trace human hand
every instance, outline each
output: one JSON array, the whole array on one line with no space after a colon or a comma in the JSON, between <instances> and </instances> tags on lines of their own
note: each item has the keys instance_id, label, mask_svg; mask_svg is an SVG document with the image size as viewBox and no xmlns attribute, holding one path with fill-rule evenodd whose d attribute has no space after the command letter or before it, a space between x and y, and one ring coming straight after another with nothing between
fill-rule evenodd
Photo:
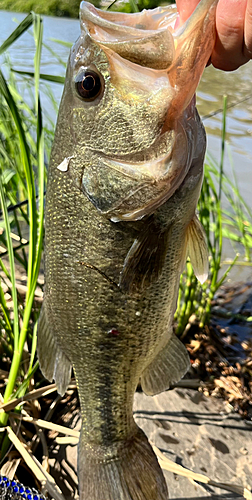
<instances>
[{"instance_id":1,"label":"human hand","mask_svg":"<svg viewBox=\"0 0 252 500\"><path fill-rule=\"evenodd\" d=\"M216 41L211 57L211 62L215 68L227 71L231 71L236 69L247 62L252 58L252 0L219 0L216 13L216 30L217 34ZM180 22L183 23L191 14L200 0L176 0L178 11L180 15Z\"/></svg>"}]
</instances>

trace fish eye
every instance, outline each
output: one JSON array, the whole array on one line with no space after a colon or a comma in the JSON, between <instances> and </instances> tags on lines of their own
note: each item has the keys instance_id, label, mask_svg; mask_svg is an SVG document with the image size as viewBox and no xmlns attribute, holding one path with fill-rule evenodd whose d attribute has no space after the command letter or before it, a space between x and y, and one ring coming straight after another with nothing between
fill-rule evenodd
<instances>
[{"instance_id":1,"label":"fish eye","mask_svg":"<svg viewBox=\"0 0 252 500\"><path fill-rule=\"evenodd\" d=\"M75 84L76 90L78 94L83 100L88 101L92 101L96 99L100 94L103 89L104 85L104 81L102 75L99 73L87 68L82 70L75 79Z\"/></svg>"}]
</instances>

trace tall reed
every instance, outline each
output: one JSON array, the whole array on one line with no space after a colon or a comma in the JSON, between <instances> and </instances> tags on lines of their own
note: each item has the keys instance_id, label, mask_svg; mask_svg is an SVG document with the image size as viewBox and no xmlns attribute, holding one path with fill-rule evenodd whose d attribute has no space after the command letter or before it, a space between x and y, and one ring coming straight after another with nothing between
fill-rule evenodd
<instances>
[{"instance_id":1,"label":"tall reed","mask_svg":"<svg viewBox=\"0 0 252 500\"><path fill-rule=\"evenodd\" d=\"M32 110L27 106L19 105L21 101L11 75L8 84L1 69L0 72L1 131L0 168L1 172L0 181L0 196L4 226L4 230L1 235L1 243L8 253L8 265L1 259L2 278L0 286L1 306L3 314L1 318L2 336L3 341L2 348L11 358L10 370L2 402L7 402L19 385L19 394L24 394L30 378L37 364L35 360L36 342L36 328L33 329L29 365L26 373L21 368L28 331L32 333L31 316L41 259L43 244L44 188L45 171L44 160L44 135L39 92L40 68L43 26L40 16L32 13L27 16L0 48L0 54L3 54L32 24L36 49L34 60L34 109ZM25 300L20 303L16 287L16 269L15 260L22 264L27 273L27 288ZM29 236L28 257L22 245L22 222L29 225ZM13 311L8 310L2 283L7 280L8 290L12 297ZM15 225L19 239L19 249L23 250L20 254L13 244L12 232ZM5 426L8 420L8 414L3 411L0 415L0 425ZM10 211L11 204L17 206L14 211ZM22 371L22 384L20 384L20 371ZM27 205L22 205L22 201L27 199ZM34 127L30 133L30 124Z\"/></svg>"}]
</instances>

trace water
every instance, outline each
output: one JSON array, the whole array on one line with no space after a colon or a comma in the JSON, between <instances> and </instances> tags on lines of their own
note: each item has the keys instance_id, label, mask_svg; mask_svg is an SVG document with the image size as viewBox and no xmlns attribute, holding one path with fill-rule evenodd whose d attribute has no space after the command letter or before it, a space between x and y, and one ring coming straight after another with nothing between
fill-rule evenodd
<instances>
[{"instance_id":1,"label":"water","mask_svg":"<svg viewBox=\"0 0 252 500\"><path fill-rule=\"evenodd\" d=\"M252 61L235 72L227 73L208 67L205 71L197 93L198 109L202 117L222 108L223 94L228 95L228 104L237 103L237 101L243 101L229 109L227 120L227 137L231 156L241 193L247 203L251 208L252 164L252 91L251 87L252 75ZM51 37L73 43L79 37L79 21L77 20L44 16L44 42L50 46L65 63L68 59L69 49L50 40ZM33 36L26 32L9 50L14 69L33 70L33 58L35 51ZM218 113L213 116L204 119L208 140L208 150L216 159L220 159L221 149L220 133L222 114ZM19 22L24 18L25 14L16 14L0 10L0 44L8 37L15 27L14 18ZM43 47L41 73L64 75L64 66L47 50ZM232 280L252 279L252 268L236 266L231 275ZM44 82L42 84L42 105L47 111L55 123L56 113L46 95ZM225 243L224 252L224 259L234 259L235 252L230 244ZM57 102L59 103L62 91L62 86L58 84L51 84L51 88ZM228 175L232 176L232 170L229 160L226 154L224 169Z\"/></svg>"}]
</instances>

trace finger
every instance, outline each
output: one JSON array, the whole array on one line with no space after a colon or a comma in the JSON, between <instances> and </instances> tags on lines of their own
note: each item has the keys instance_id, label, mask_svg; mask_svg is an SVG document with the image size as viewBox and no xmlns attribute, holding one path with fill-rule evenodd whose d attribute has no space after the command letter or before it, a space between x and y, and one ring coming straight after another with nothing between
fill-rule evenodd
<instances>
[{"instance_id":1,"label":"finger","mask_svg":"<svg viewBox=\"0 0 252 500\"><path fill-rule=\"evenodd\" d=\"M211 59L212 64L217 68L229 71L236 69L243 64L248 61L248 57L245 56L244 51L244 23L247 0L220 0L217 6L216 19L216 23L217 37L215 47Z\"/></svg>"},{"instance_id":2,"label":"finger","mask_svg":"<svg viewBox=\"0 0 252 500\"><path fill-rule=\"evenodd\" d=\"M244 56L250 58L248 59L252 59L252 0L248 0L247 3L247 7L245 16L244 37Z\"/></svg>"},{"instance_id":3,"label":"finger","mask_svg":"<svg viewBox=\"0 0 252 500\"><path fill-rule=\"evenodd\" d=\"M201 0L177 0L176 3L180 18L180 24L184 23L192 13L199 2Z\"/></svg>"}]
</instances>

